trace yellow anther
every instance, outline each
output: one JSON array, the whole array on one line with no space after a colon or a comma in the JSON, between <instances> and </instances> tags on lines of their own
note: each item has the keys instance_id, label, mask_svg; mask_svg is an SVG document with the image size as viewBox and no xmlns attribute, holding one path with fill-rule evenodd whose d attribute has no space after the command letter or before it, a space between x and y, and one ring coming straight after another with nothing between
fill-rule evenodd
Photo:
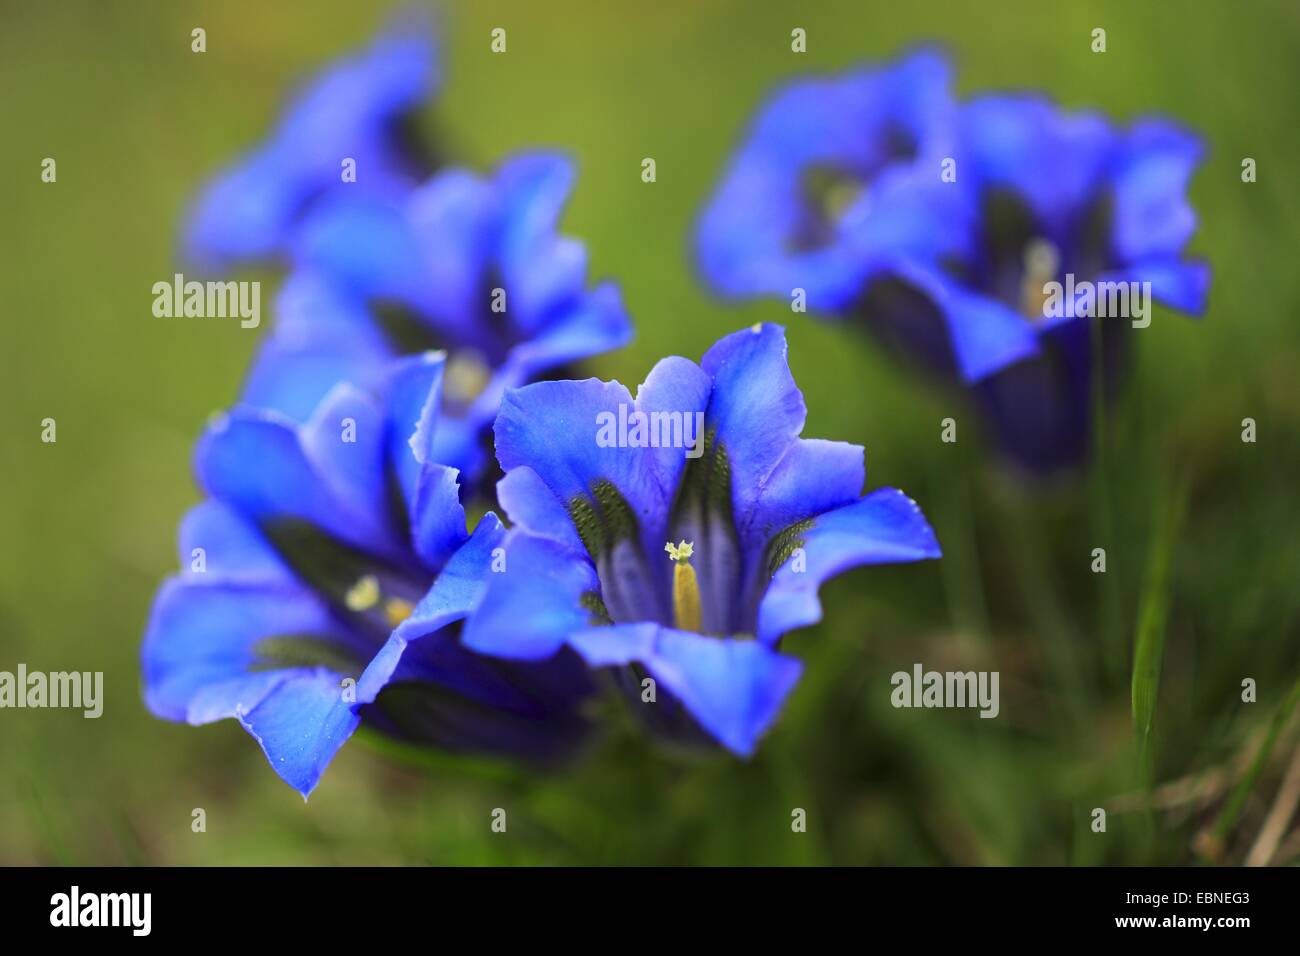
<instances>
[{"instance_id":1,"label":"yellow anther","mask_svg":"<svg viewBox=\"0 0 1300 956\"><path fill-rule=\"evenodd\" d=\"M345 604L348 609L354 612L361 612L371 609L379 602L381 595L378 579L373 575L365 575L357 580L355 584L345 594Z\"/></svg>"},{"instance_id":2,"label":"yellow anther","mask_svg":"<svg viewBox=\"0 0 1300 956\"><path fill-rule=\"evenodd\" d=\"M380 607L389 626L394 628L405 620L414 612L414 604L401 598L383 596L378 579L373 575L363 575L345 594L344 601L347 608L354 613L363 613Z\"/></svg>"},{"instance_id":3,"label":"yellow anther","mask_svg":"<svg viewBox=\"0 0 1300 956\"><path fill-rule=\"evenodd\" d=\"M446 398L459 403L468 403L477 398L487 386L491 378L491 369L479 353L473 350L465 350L453 353L446 361L443 376L443 391Z\"/></svg>"},{"instance_id":4,"label":"yellow anther","mask_svg":"<svg viewBox=\"0 0 1300 956\"><path fill-rule=\"evenodd\" d=\"M414 612L414 606L411 602L398 598L388 598L384 604L384 610L387 621L390 627L396 627L408 618Z\"/></svg>"},{"instance_id":5,"label":"yellow anther","mask_svg":"<svg viewBox=\"0 0 1300 956\"><path fill-rule=\"evenodd\" d=\"M1039 320L1044 319L1044 306L1049 296L1045 288L1046 284L1056 279L1060 265L1060 255L1056 246L1046 239L1035 239L1026 245L1023 255L1023 276L1021 284L1021 312L1032 319Z\"/></svg>"}]
</instances>

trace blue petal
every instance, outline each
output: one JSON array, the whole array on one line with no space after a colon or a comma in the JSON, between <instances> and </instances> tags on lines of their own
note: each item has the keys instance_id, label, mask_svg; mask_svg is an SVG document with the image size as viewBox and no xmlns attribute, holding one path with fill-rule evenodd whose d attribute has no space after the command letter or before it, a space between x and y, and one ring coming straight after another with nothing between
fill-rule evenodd
<instances>
[{"instance_id":1,"label":"blue petal","mask_svg":"<svg viewBox=\"0 0 1300 956\"><path fill-rule=\"evenodd\" d=\"M462 636L462 644L473 651L513 659L539 660L549 658L562 648L569 634L592 623L592 612L583 606L583 595L601 593L595 569L587 558L550 539L533 536L516 530L511 532L506 541L505 570L491 575L480 605L466 623Z\"/></svg>"},{"instance_id":2,"label":"blue petal","mask_svg":"<svg viewBox=\"0 0 1300 956\"><path fill-rule=\"evenodd\" d=\"M583 553L584 547L564 503L551 490L534 470L526 466L519 466L514 468L497 483L497 497L501 506L513 524L532 535L550 538L579 554Z\"/></svg>"},{"instance_id":3,"label":"blue petal","mask_svg":"<svg viewBox=\"0 0 1300 956\"><path fill-rule=\"evenodd\" d=\"M466 540L465 513L460 501L459 471L435 460L435 435L442 425L438 412L444 367L443 353L427 353L394 363L387 391L388 455L403 491L410 523L413 547L427 568L438 570Z\"/></svg>"},{"instance_id":4,"label":"blue petal","mask_svg":"<svg viewBox=\"0 0 1300 956\"><path fill-rule=\"evenodd\" d=\"M1211 269L1206 262L1195 260L1145 260L1131 265L1124 271L1132 280L1150 282L1153 297L1171 307L1195 316L1201 316L1206 308L1211 282Z\"/></svg>"},{"instance_id":5,"label":"blue petal","mask_svg":"<svg viewBox=\"0 0 1300 956\"><path fill-rule=\"evenodd\" d=\"M951 73L944 56L933 50L920 50L884 69L860 68L839 77L811 79L790 84L775 97L755 123L754 142L773 152L789 155L802 162L815 161L839 164L847 168L868 170L880 167L892 160L891 146L885 134L898 127L905 131L921 146L931 137L942 136L951 104L947 88Z\"/></svg>"},{"instance_id":6,"label":"blue petal","mask_svg":"<svg viewBox=\"0 0 1300 956\"><path fill-rule=\"evenodd\" d=\"M585 629L573 635L571 645L592 667L619 666L636 663L644 667L660 688L673 694L706 732L738 755L749 756L779 713L784 702L802 672L802 663L756 641L710 637L646 623Z\"/></svg>"},{"instance_id":7,"label":"blue petal","mask_svg":"<svg viewBox=\"0 0 1300 956\"><path fill-rule=\"evenodd\" d=\"M735 516L745 552L752 555L760 551L772 536L797 522L851 503L860 497L865 478L864 449L859 445L816 439L796 439L764 481L750 513Z\"/></svg>"},{"instance_id":8,"label":"blue petal","mask_svg":"<svg viewBox=\"0 0 1300 956\"><path fill-rule=\"evenodd\" d=\"M266 144L217 178L201 195L188 224L186 244L189 258L209 270L221 269L232 260L269 256L280 251L293 222L308 202L330 188L390 192L403 187L408 161L393 136L395 121L432 90L435 50L419 30L400 29L379 38L367 52L331 66L289 105L280 126ZM341 186L340 169L344 158L356 161L357 183Z\"/></svg>"},{"instance_id":9,"label":"blue petal","mask_svg":"<svg viewBox=\"0 0 1300 956\"><path fill-rule=\"evenodd\" d=\"M341 381L362 382L380 363L356 352L335 347L315 345L304 348L285 342L280 336L272 336L263 342L250 369L241 400L245 405L279 413L296 422L305 422L331 388Z\"/></svg>"},{"instance_id":10,"label":"blue petal","mask_svg":"<svg viewBox=\"0 0 1300 956\"><path fill-rule=\"evenodd\" d=\"M322 482L328 485L336 499L347 506L359 532L376 544L396 542L396 536L388 516L389 490L385 457L386 421L382 408L369 394L347 383L341 383L327 395L312 418L298 430L301 447Z\"/></svg>"},{"instance_id":11,"label":"blue petal","mask_svg":"<svg viewBox=\"0 0 1300 956\"><path fill-rule=\"evenodd\" d=\"M490 185L466 170L446 170L412 193L407 203L406 215L420 254L419 285L409 303L446 335L449 344L474 347L487 356L491 354L496 340L484 317L489 314L490 292L484 282L494 240L495 199Z\"/></svg>"},{"instance_id":12,"label":"blue petal","mask_svg":"<svg viewBox=\"0 0 1300 956\"><path fill-rule=\"evenodd\" d=\"M269 257L276 253L284 237L285 225L302 205L303 195L300 186L285 176L280 152L272 147L251 154L220 175L205 188L189 214L184 241L186 260L208 273L219 272L231 260Z\"/></svg>"},{"instance_id":13,"label":"blue petal","mask_svg":"<svg viewBox=\"0 0 1300 956\"><path fill-rule=\"evenodd\" d=\"M505 473L518 466L530 466L566 504L576 495L588 494L595 479L609 478L627 496L634 483L639 456L624 448L600 448L596 441L601 413L616 412L621 404L630 410L633 400L627 389L619 383L590 379L583 381L552 381L535 383L506 393L494 427L497 457Z\"/></svg>"},{"instance_id":14,"label":"blue petal","mask_svg":"<svg viewBox=\"0 0 1300 956\"><path fill-rule=\"evenodd\" d=\"M919 229L918 207L894 201L902 198L889 184L899 176L932 182L941 157L951 154L948 143L951 118L947 64L939 54L924 50L888 68L856 70L842 77L797 82L783 89L761 113L749 138L702 217L696 238L701 270L721 293L734 296L768 293L790 296L795 288L804 290L809 308L838 312L854 303L872 270L871 259L882 252L881 240L903 236L924 240L943 231ZM837 222L825 243L813 249L791 252L791 246L810 215L804 188L804 173L825 166L866 181L866 196L844 220ZM896 139L901 133L915 150L908 155L898 156Z\"/></svg>"},{"instance_id":15,"label":"blue petal","mask_svg":"<svg viewBox=\"0 0 1300 956\"><path fill-rule=\"evenodd\" d=\"M197 445L195 465L199 480L208 492L255 521L287 515L312 518L330 525L337 524L339 509L304 453L294 423L273 413L254 410L237 410L213 420Z\"/></svg>"},{"instance_id":16,"label":"blue petal","mask_svg":"<svg viewBox=\"0 0 1300 956\"><path fill-rule=\"evenodd\" d=\"M504 164L490 182L462 169L445 170L399 202L384 203L365 196L330 202L310 218L295 246L299 261L334 274L364 297L395 299L417 310L441 331L450 344L473 347L489 356L499 349L500 330L490 328L487 280L495 269L508 297L503 319L511 324L514 335L525 338L539 334L581 302L587 257L582 244L555 235L554 229L573 178L571 165L559 156L526 153Z\"/></svg>"},{"instance_id":17,"label":"blue petal","mask_svg":"<svg viewBox=\"0 0 1300 956\"><path fill-rule=\"evenodd\" d=\"M650 414L661 411L681 413L684 424L687 416L705 415L701 420L708 426L708 415L715 386L707 372L696 364L682 357L668 357L657 362L638 389L635 405L637 410ZM665 510L675 495L690 449L663 447L643 449L643 462L654 493ZM649 524L646 531L651 537L649 544L658 556L663 544L656 521ZM696 452L702 449L705 435L696 434Z\"/></svg>"},{"instance_id":18,"label":"blue petal","mask_svg":"<svg viewBox=\"0 0 1300 956\"><path fill-rule=\"evenodd\" d=\"M336 675L321 671L289 675L250 710L237 714L241 724L257 740L277 774L306 798L316 786L325 768L360 723L353 708L343 701L343 695Z\"/></svg>"},{"instance_id":19,"label":"blue petal","mask_svg":"<svg viewBox=\"0 0 1300 956\"><path fill-rule=\"evenodd\" d=\"M445 354L438 352L431 352L398 360L388 370L388 380L385 391L385 412L388 428L387 453L396 472L405 502L412 503L416 495L422 466L436 460L431 454L439 423L440 394L445 366Z\"/></svg>"},{"instance_id":20,"label":"blue petal","mask_svg":"<svg viewBox=\"0 0 1300 956\"><path fill-rule=\"evenodd\" d=\"M142 650L146 705L158 716L200 724L235 716L258 738L273 768L305 796L314 786L322 769L356 725L356 717L342 699L340 674L316 667L254 671L256 643L266 638L295 634L309 634L346 642L329 612L307 589L272 585L197 584L193 575L165 582L155 601Z\"/></svg>"},{"instance_id":21,"label":"blue petal","mask_svg":"<svg viewBox=\"0 0 1300 956\"><path fill-rule=\"evenodd\" d=\"M1133 125L1124 141L1118 168L1114 177L1114 215L1113 238L1116 253L1124 263L1151 257L1172 258L1180 252L1195 230L1196 216L1187 196L1187 187L1193 171L1202 159L1203 145L1198 138L1171 124L1158 121L1147 121Z\"/></svg>"},{"instance_id":22,"label":"blue petal","mask_svg":"<svg viewBox=\"0 0 1300 956\"><path fill-rule=\"evenodd\" d=\"M1055 241L1062 244L1077 224L1078 213L1093 201L1110 169L1118 139L1114 128L1097 114L1064 112L1047 98L1035 95L998 95L978 97L961 107L958 161L958 185L967 193L999 187L1012 189L1033 208L1040 226Z\"/></svg>"},{"instance_id":23,"label":"blue petal","mask_svg":"<svg viewBox=\"0 0 1300 956\"><path fill-rule=\"evenodd\" d=\"M516 369L519 383L536 374L562 365L621 347L631 340L633 333L632 325L617 287L612 284L604 284L575 300L565 309L553 316L550 322L538 330L534 336L518 343L511 351L506 364Z\"/></svg>"},{"instance_id":24,"label":"blue petal","mask_svg":"<svg viewBox=\"0 0 1300 956\"><path fill-rule=\"evenodd\" d=\"M509 199L510 216L501 238L505 260L512 261L525 259L540 246L544 246L553 236L574 183L575 173L573 163L563 154L537 151L518 154L501 165L494 178L497 186Z\"/></svg>"},{"instance_id":25,"label":"blue petal","mask_svg":"<svg viewBox=\"0 0 1300 956\"><path fill-rule=\"evenodd\" d=\"M287 279L276 301L276 323L272 334L262 343L244 386L242 403L280 412L297 422L306 422L324 397L338 383L345 380L364 387L373 385L394 355L366 309L319 276L297 272Z\"/></svg>"},{"instance_id":26,"label":"blue petal","mask_svg":"<svg viewBox=\"0 0 1300 956\"><path fill-rule=\"evenodd\" d=\"M297 579L257 528L229 506L219 501L207 500L191 509L182 521L179 537L180 564L195 583L213 582L291 586ZM194 570L195 552L200 548L203 554L203 571Z\"/></svg>"},{"instance_id":27,"label":"blue petal","mask_svg":"<svg viewBox=\"0 0 1300 956\"><path fill-rule=\"evenodd\" d=\"M495 407L490 412L480 410L477 402L474 407L463 414L457 415L444 411L434 434L430 458L456 470L460 475L463 483L469 484L480 478L489 459L485 438L496 415Z\"/></svg>"},{"instance_id":28,"label":"blue petal","mask_svg":"<svg viewBox=\"0 0 1300 956\"><path fill-rule=\"evenodd\" d=\"M301 428L277 413L239 408L213 422L199 442L195 464L199 479L208 492L256 522L285 517L301 518L349 543L386 555L401 555L402 549L388 516L384 468L382 414L369 398L348 385L340 385L324 400L313 419ZM344 441L344 419L355 421L355 442Z\"/></svg>"},{"instance_id":29,"label":"blue petal","mask_svg":"<svg viewBox=\"0 0 1300 956\"><path fill-rule=\"evenodd\" d=\"M904 281L925 294L938 308L946 323L956 367L963 381L968 384L979 381L1009 365L1039 353L1038 331L1028 319L995 298L971 291L934 270L910 264L897 266L897 273Z\"/></svg>"},{"instance_id":30,"label":"blue petal","mask_svg":"<svg viewBox=\"0 0 1300 956\"><path fill-rule=\"evenodd\" d=\"M1208 264L1199 260L1185 260L1174 257L1148 259L1119 267L1101 274L1091 281L1095 296L1103 283L1150 283L1150 298L1197 318L1204 313L1211 283L1211 271ZM1073 316L1064 314L1045 318L1038 327L1040 332L1069 326L1076 321L1082 321L1077 306ZM1082 296L1082 291L1076 293L1076 299Z\"/></svg>"},{"instance_id":31,"label":"blue petal","mask_svg":"<svg viewBox=\"0 0 1300 956\"><path fill-rule=\"evenodd\" d=\"M427 464L422 467L419 482L410 514L412 545L426 567L435 569L441 568L448 558L466 539L466 516L460 501L459 471L440 464Z\"/></svg>"},{"instance_id":32,"label":"blue petal","mask_svg":"<svg viewBox=\"0 0 1300 956\"><path fill-rule=\"evenodd\" d=\"M717 292L732 299L765 294L791 298L801 289L806 306L814 311L833 313L848 309L858 297L870 273L870 263L850 245L837 241L793 256L788 250L789 236L794 235L806 215L805 199L782 191L791 172L766 160L742 156L701 218L696 237L696 253L701 273Z\"/></svg>"},{"instance_id":33,"label":"blue petal","mask_svg":"<svg viewBox=\"0 0 1300 956\"><path fill-rule=\"evenodd\" d=\"M624 413L664 411L690 415L703 411L709 394L709 378L693 363L679 357L658 362L633 400L626 388L617 382L605 383L595 380L536 383L507 393L495 425L497 456L506 473L518 466L529 466L566 506L578 495L591 496L593 484L602 479L612 482L636 514L645 539L661 548L668 510L685 458L685 448L600 447L597 438L604 414L619 418L621 405Z\"/></svg>"},{"instance_id":34,"label":"blue petal","mask_svg":"<svg viewBox=\"0 0 1300 956\"><path fill-rule=\"evenodd\" d=\"M840 221L844 250L862 264L857 270L858 284L850 300L854 305L862 295L862 286L898 261L936 262L951 259L959 260L969 255L975 241L976 212L966 197L951 184L942 182L931 168L914 169L910 167L881 177L863 197L844 212ZM809 307L824 308L809 296Z\"/></svg>"},{"instance_id":35,"label":"blue petal","mask_svg":"<svg viewBox=\"0 0 1300 956\"><path fill-rule=\"evenodd\" d=\"M263 675L248 672L255 660L254 645L265 638L297 633L338 636L339 628L322 603L302 586L231 583L203 583L193 575L166 581L155 600L142 649L146 703L153 712L169 719L201 723L233 715L238 708L250 708L257 701L246 696L247 688L263 682ZM195 703L200 694L206 695L201 709Z\"/></svg>"},{"instance_id":36,"label":"blue petal","mask_svg":"<svg viewBox=\"0 0 1300 956\"><path fill-rule=\"evenodd\" d=\"M338 183L341 158L370 154L396 162L388 140L392 123L433 91L435 47L420 25L407 24L380 35L364 53L336 63L316 78L290 105L275 139L291 154L295 170L303 179L314 173ZM358 161L358 186L364 183L367 172L364 162Z\"/></svg>"},{"instance_id":37,"label":"blue petal","mask_svg":"<svg viewBox=\"0 0 1300 956\"><path fill-rule=\"evenodd\" d=\"M391 369L387 386L390 430L389 452L395 465L412 520L418 526L436 515L424 513L431 502L444 511L454 501L461 475L476 477L483 461L483 435L499 404L499 394L489 408L479 408L478 401L470 412L456 415L442 406L445 354L439 351L402 360ZM444 512L444 528L452 537L443 539L445 545L453 549L463 541L464 520ZM436 539L426 538L423 544L436 551Z\"/></svg>"},{"instance_id":38,"label":"blue petal","mask_svg":"<svg viewBox=\"0 0 1300 956\"><path fill-rule=\"evenodd\" d=\"M724 337L708 350L700 364L714 382L705 423L726 453L731 475L733 501L736 515L751 514L766 479L801 431L807 414L803 398L789 370L784 328L769 324L743 330Z\"/></svg>"},{"instance_id":39,"label":"blue petal","mask_svg":"<svg viewBox=\"0 0 1300 956\"><path fill-rule=\"evenodd\" d=\"M405 195L349 194L335 196L317 205L295 232L291 241L291 254L296 266L327 275L361 300L383 299L404 300L412 297L423 269L420 250L406 217Z\"/></svg>"},{"instance_id":40,"label":"blue petal","mask_svg":"<svg viewBox=\"0 0 1300 956\"><path fill-rule=\"evenodd\" d=\"M409 619L398 627L357 684L358 701L370 703L387 684L414 681L446 688L466 699L533 720L538 733L551 733L557 740L574 733L572 707L592 690L590 679L575 657L559 658L536 664L530 662L510 663L479 654L462 644L448 626L467 617L480 603L497 564L505 533L498 519L489 512L465 546L454 555ZM463 716L488 738L475 737L488 749L498 749L504 728L510 723L502 713L496 716L480 714ZM567 715L551 727L551 715ZM470 727L463 727L461 736L472 736Z\"/></svg>"},{"instance_id":41,"label":"blue petal","mask_svg":"<svg viewBox=\"0 0 1300 956\"><path fill-rule=\"evenodd\" d=\"M480 602L487 587L496 549L503 545L505 532L498 518L490 512L479 522L474 532L448 561L410 616L396 628L384 646L370 663L357 684L358 703L371 703L392 677L410 644L467 617Z\"/></svg>"},{"instance_id":42,"label":"blue petal","mask_svg":"<svg viewBox=\"0 0 1300 956\"><path fill-rule=\"evenodd\" d=\"M566 157L555 153L536 152L520 154L503 164L494 176L501 218L497 243L498 260L509 289L508 317L518 333L526 337L539 333L554 313L583 292L588 256L583 244L555 233L575 177L573 165Z\"/></svg>"},{"instance_id":43,"label":"blue petal","mask_svg":"<svg viewBox=\"0 0 1300 956\"><path fill-rule=\"evenodd\" d=\"M804 570L791 558L775 574L759 606L757 636L762 642L773 643L790 630L820 621L822 612L817 593L821 583L848 569L867 564L898 563L939 557L941 553L934 533L916 503L895 488L880 488L858 501L815 518L801 538Z\"/></svg>"}]
</instances>

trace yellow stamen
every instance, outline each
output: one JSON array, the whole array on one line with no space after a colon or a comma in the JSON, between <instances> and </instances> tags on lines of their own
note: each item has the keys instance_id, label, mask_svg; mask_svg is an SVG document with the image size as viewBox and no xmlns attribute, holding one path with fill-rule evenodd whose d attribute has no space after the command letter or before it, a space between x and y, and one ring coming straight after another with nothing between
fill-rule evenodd
<instances>
[{"instance_id":1,"label":"yellow stamen","mask_svg":"<svg viewBox=\"0 0 1300 956\"><path fill-rule=\"evenodd\" d=\"M478 352L470 349L453 353L446 361L443 377L443 390L448 399L461 403L469 403L478 397L489 383L491 376L491 369Z\"/></svg>"},{"instance_id":2,"label":"yellow stamen","mask_svg":"<svg viewBox=\"0 0 1300 956\"><path fill-rule=\"evenodd\" d=\"M1056 279L1060 264L1060 255L1055 245L1048 240L1036 239L1026 245L1023 256L1024 271L1021 286L1021 299L1020 304L1022 313L1034 320L1041 320L1044 316L1044 306L1049 296L1044 287L1047 283Z\"/></svg>"},{"instance_id":3,"label":"yellow stamen","mask_svg":"<svg viewBox=\"0 0 1300 956\"><path fill-rule=\"evenodd\" d=\"M679 545L675 545L670 542L666 543L665 550L673 561L684 561L693 556L693 543L683 540Z\"/></svg>"},{"instance_id":4,"label":"yellow stamen","mask_svg":"<svg viewBox=\"0 0 1300 956\"><path fill-rule=\"evenodd\" d=\"M345 606L354 613L364 613L380 606L389 627L395 627L406 619L414 612L414 604L401 598L392 597L384 598L379 581L375 575L364 575L347 591L344 597Z\"/></svg>"},{"instance_id":5,"label":"yellow stamen","mask_svg":"<svg viewBox=\"0 0 1300 956\"><path fill-rule=\"evenodd\" d=\"M380 589L378 579L373 575L365 575L357 580L355 584L345 593L345 604L348 609L354 612L362 612L374 607L380 600Z\"/></svg>"},{"instance_id":6,"label":"yellow stamen","mask_svg":"<svg viewBox=\"0 0 1300 956\"><path fill-rule=\"evenodd\" d=\"M673 587L674 625L678 630L700 632L702 628L701 600L697 577L693 567L689 563L689 559L693 554L693 543L684 541L674 546L670 541L664 548L675 563Z\"/></svg>"},{"instance_id":7,"label":"yellow stamen","mask_svg":"<svg viewBox=\"0 0 1300 956\"><path fill-rule=\"evenodd\" d=\"M384 610L387 622L392 628L397 626L410 617L414 610L414 606L411 602L398 598L388 598L384 604Z\"/></svg>"}]
</instances>

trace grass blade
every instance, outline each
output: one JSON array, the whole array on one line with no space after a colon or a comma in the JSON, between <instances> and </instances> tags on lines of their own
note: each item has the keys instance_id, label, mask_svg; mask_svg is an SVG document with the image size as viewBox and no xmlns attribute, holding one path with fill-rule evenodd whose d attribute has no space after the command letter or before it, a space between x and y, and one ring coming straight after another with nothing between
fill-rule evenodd
<instances>
[{"instance_id":1,"label":"grass blade","mask_svg":"<svg viewBox=\"0 0 1300 956\"><path fill-rule=\"evenodd\" d=\"M1133 726L1138 739L1140 756L1146 757L1156 708L1163 660L1169 600L1169 578L1179 526L1187 498L1187 485L1180 482L1159 514L1148 558L1146 576L1137 619L1132 672L1131 699Z\"/></svg>"}]
</instances>

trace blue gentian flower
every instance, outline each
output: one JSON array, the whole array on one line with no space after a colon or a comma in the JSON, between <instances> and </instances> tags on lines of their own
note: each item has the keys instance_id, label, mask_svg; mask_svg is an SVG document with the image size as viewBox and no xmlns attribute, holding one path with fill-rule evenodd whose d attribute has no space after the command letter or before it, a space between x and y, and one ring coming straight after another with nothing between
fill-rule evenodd
<instances>
[{"instance_id":1,"label":"blue gentian flower","mask_svg":"<svg viewBox=\"0 0 1300 956\"><path fill-rule=\"evenodd\" d=\"M1205 308L1209 267L1182 255L1197 221L1185 191L1203 150L1198 138L1163 120L1144 120L1122 130L1098 115L1064 112L1045 98L1027 95L982 97L953 110L942 95L942 62L923 53L876 77L896 77L882 100L928 102L932 109L916 109L910 150L890 152L900 137L887 123L866 123L843 97L864 74L791 87L766 110L700 222L699 257L707 278L725 295L790 294L804 287L809 308L867 327L892 346L960 384L974 386L976 400L1011 461L1037 474L1075 466L1086 456L1091 435L1095 368L1090 317L1068 307L1045 317L1046 284L1148 283L1153 299L1195 315ZM1130 335L1115 319L1101 329L1106 395L1120 378ZM888 154L903 160L874 174L875 157ZM808 188L811 173L831 182L833 190Z\"/></svg>"},{"instance_id":2,"label":"blue gentian flower","mask_svg":"<svg viewBox=\"0 0 1300 956\"><path fill-rule=\"evenodd\" d=\"M936 186L942 158L951 156L954 106L948 91L949 69L942 55L922 50L884 69L862 68L840 77L799 81L783 88L761 112L701 218L696 239L698 262L706 280L720 293L736 299L771 294L789 299L802 289L808 309L834 313L851 307L884 260L916 246L928 252L945 230L923 193Z\"/></svg>"},{"instance_id":3,"label":"blue gentian flower","mask_svg":"<svg viewBox=\"0 0 1300 956\"><path fill-rule=\"evenodd\" d=\"M434 92L436 81L436 49L420 17L414 23L397 24L360 54L335 64L313 80L291 104L267 141L220 174L204 189L187 223L185 242L187 259L205 271L218 272L234 263L279 257L296 221L320 198L336 190L382 195L399 195L431 170L431 161L416 144L408 120L419 105ZM344 182L344 160L355 163L355 181Z\"/></svg>"},{"instance_id":4,"label":"blue gentian flower","mask_svg":"<svg viewBox=\"0 0 1300 956\"><path fill-rule=\"evenodd\" d=\"M590 688L586 670L572 654L521 665L485 657L467 649L459 639L460 622L479 599L506 532L490 512L467 534L456 471L432 459L444 358L432 353L391 364L383 390L373 393L343 382L331 390L305 424L264 409L241 407L211 423L196 452L196 472L209 498L189 513L180 531L182 572L164 584L155 601L142 651L146 703L155 715L196 724L234 717L259 741L276 773L306 796L314 787L327 763L362 721L399 738L453 749L545 760L560 758L578 744L586 724L575 709Z\"/></svg>"},{"instance_id":5,"label":"blue gentian flower","mask_svg":"<svg viewBox=\"0 0 1300 956\"><path fill-rule=\"evenodd\" d=\"M957 248L943 261L916 262L898 271L902 285L920 292L948 332L950 359L939 360L976 385L976 397L1002 447L1013 462L1036 474L1074 467L1088 455L1092 432L1093 388L1112 394L1131 344L1133 321L1129 315L1092 318L1076 308L1045 309L1052 282L1065 289L1103 283L1148 284L1151 299L1196 316L1204 312L1210 281L1209 266L1183 255L1197 221L1185 191L1204 150L1199 138L1167 121L1148 118L1121 129L1095 113L1067 113L1043 97L1020 95L979 97L960 110L957 184L943 196L942 210ZM900 324L887 306L879 310L880 325ZM1101 322L1099 357L1092 342L1093 322ZM1106 373L1104 383L1095 375L1098 357Z\"/></svg>"},{"instance_id":6,"label":"blue gentian flower","mask_svg":"<svg viewBox=\"0 0 1300 956\"><path fill-rule=\"evenodd\" d=\"M294 235L293 253L297 266L281 295L276 333L266 343L247 385L244 401L280 410L300 420L338 377L364 381L394 356L429 347L448 351L442 418L433 453L434 459L457 467L471 480L490 462L490 429L505 391L584 358L627 343L632 327L613 282L586 288L587 255L582 243L557 233L558 220L573 183L573 166L564 156L529 152L508 160L488 179L460 169L447 169L407 195L395 199L342 193L322 203Z\"/></svg>"},{"instance_id":7,"label":"blue gentian flower","mask_svg":"<svg viewBox=\"0 0 1300 956\"><path fill-rule=\"evenodd\" d=\"M699 365L678 356L658 362L634 398L622 384L595 380L538 382L507 393L496 423L496 450L505 475L498 485L499 500L515 527L507 540L505 573L492 575L461 637L467 648L518 660L547 660L567 646L593 667L614 669L639 699L646 676L656 682L656 703L640 705L652 724L680 739L714 741L739 754L749 755L799 678L802 664L780 651L781 635L821 619L817 590L823 581L853 566L939 557L939 545L918 506L897 489L882 488L863 496L864 460L860 445L800 438L806 407L787 365L784 331L770 324L726 336L708 351Z\"/></svg>"}]
</instances>

